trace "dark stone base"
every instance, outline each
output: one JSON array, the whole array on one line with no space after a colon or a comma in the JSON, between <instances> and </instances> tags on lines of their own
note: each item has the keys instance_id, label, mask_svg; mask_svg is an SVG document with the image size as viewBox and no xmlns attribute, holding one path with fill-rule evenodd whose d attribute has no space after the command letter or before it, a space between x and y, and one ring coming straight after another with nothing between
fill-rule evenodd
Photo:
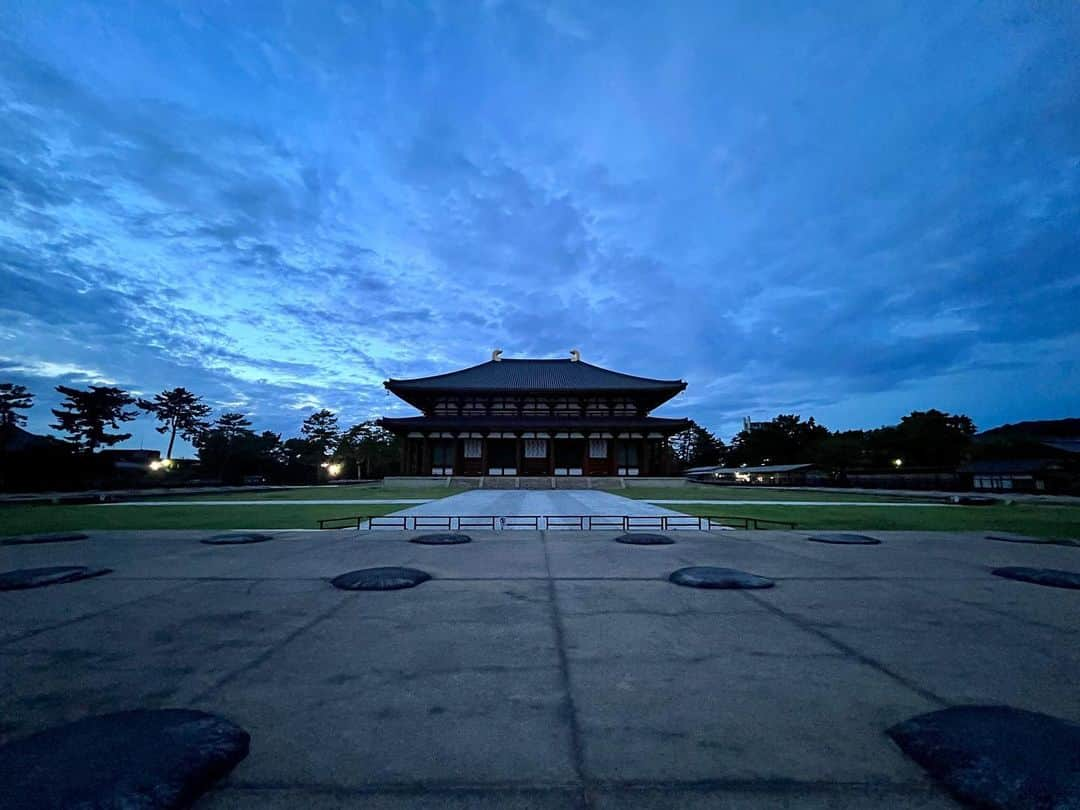
<instances>
[{"instance_id":1,"label":"dark stone base","mask_svg":"<svg viewBox=\"0 0 1080 810\"><path fill-rule=\"evenodd\" d=\"M710 567L687 567L675 571L669 576L669 580L676 584L688 587L707 589L758 589L774 587L775 582L770 579L734 569Z\"/></svg>"},{"instance_id":2,"label":"dark stone base","mask_svg":"<svg viewBox=\"0 0 1080 810\"><path fill-rule=\"evenodd\" d=\"M417 536L411 539L410 542L425 545L448 545L463 544L472 542L472 538L468 535L456 533L435 533Z\"/></svg>"},{"instance_id":3,"label":"dark stone base","mask_svg":"<svg viewBox=\"0 0 1080 810\"><path fill-rule=\"evenodd\" d=\"M227 533L216 535L199 542L210 545L239 545L265 542L273 539L271 535L256 533Z\"/></svg>"},{"instance_id":4,"label":"dark stone base","mask_svg":"<svg viewBox=\"0 0 1080 810\"><path fill-rule=\"evenodd\" d=\"M1022 567L1003 567L994 569L991 573L1000 577L1050 587L1073 589L1080 589L1080 573L1062 570Z\"/></svg>"},{"instance_id":5,"label":"dark stone base","mask_svg":"<svg viewBox=\"0 0 1080 810\"><path fill-rule=\"evenodd\" d=\"M847 545L876 545L882 542L878 539L863 535L850 533L821 533L809 537L808 540L821 543Z\"/></svg>"},{"instance_id":6,"label":"dark stone base","mask_svg":"<svg viewBox=\"0 0 1080 810\"><path fill-rule=\"evenodd\" d=\"M20 590L67 583L100 576L110 573L112 569L103 568L97 569L80 566L56 566L37 568L21 569L0 573L0 591Z\"/></svg>"},{"instance_id":7,"label":"dark stone base","mask_svg":"<svg viewBox=\"0 0 1080 810\"><path fill-rule=\"evenodd\" d=\"M889 729L888 733L904 752L943 784L961 801L978 807L1039 809L1080 807L1080 725L1045 715L1001 706L959 706L915 717Z\"/></svg>"},{"instance_id":8,"label":"dark stone base","mask_svg":"<svg viewBox=\"0 0 1080 810\"><path fill-rule=\"evenodd\" d=\"M229 721L198 711L172 709L151 711L139 710L92 717L48 730L0 747L0 791L5 809L13 810L78 807L91 808L180 808L189 806L217 780L229 773L248 753L250 735Z\"/></svg>"},{"instance_id":9,"label":"dark stone base","mask_svg":"<svg viewBox=\"0 0 1080 810\"><path fill-rule=\"evenodd\" d=\"M74 533L58 533L18 536L5 538L0 541L0 545L28 545L49 543L70 542L88 539L88 535L81 533Z\"/></svg>"},{"instance_id":10,"label":"dark stone base","mask_svg":"<svg viewBox=\"0 0 1080 810\"><path fill-rule=\"evenodd\" d=\"M431 579L430 575L423 571L417 569L398 567L378 567L376 568L362 569L345 573L334 578L331 583L334 587L345 590L378 591L396 590L414 587Z\"/></svg>"},{"instance_id":11,"label":"dark stone base","mask_svg":"<svg viewBox=\"0 0 1080 810\"><path fill-rule=\"evenodd\" d=\"M615 538L615 542L632 545L654 546L661 545L670 545L676 542L665 535L648 533L635 533L631 532L619 536Z\"/></svg>"}]
</instances>

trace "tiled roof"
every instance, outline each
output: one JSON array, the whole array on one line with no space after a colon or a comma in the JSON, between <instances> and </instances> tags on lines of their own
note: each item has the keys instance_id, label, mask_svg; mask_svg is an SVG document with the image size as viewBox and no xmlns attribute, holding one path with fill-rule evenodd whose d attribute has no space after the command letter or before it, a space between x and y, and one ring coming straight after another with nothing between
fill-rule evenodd
<instances>
[{"instance_id":1,"label":"tiled roof","mask_svg":"<svg viewBox=\"0 0 1080 810\"><path fill-rule=\"evenodd\" d=\"M379 421L382 426L392 431L457 431L461 432L514 431L571 431L575 432L620 430L625 431L655 431L669 433L687 429L690 420L654 417L571 417L509 416L418 416L399 418L384 418Z\"/></svg>"},{"instance_id":2,"label":"tiled roof","mask_svg":"<svg viewBox=\"0 0 1080 810\"><path fill-rule=\"evenodd\" d=\"M666 390L679 391L687 386L682 380L660 380L636 376L608 370L585 362L566 359L502 359L443 374L420 378L402 380L390 379L383 384L392 391L432 391L455 390L498 391L556 391L569 390L592 391L596 390L658 392Z\"/></svg>"}]
</instances>

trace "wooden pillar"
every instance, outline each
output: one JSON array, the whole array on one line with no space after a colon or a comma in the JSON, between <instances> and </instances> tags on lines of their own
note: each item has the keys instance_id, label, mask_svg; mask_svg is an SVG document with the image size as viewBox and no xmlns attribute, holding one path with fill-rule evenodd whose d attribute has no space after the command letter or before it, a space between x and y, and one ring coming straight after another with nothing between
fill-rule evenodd
<instances>
[{"instance_id":1,"label":"wooden pillar","mask_svg":"<svg viewBox=\"0 0 1080 810\"><path fill-rule=\"evenodd\" d=\"M523 472L523 439L519 436L515 436L516 450L516 463L515 467L518 476L521 476Z\"/></svg>"},{"instance_id":2,"label":"wooden pillar","mask_svg":"<svg viewBox=\"0 0 1080 810\"><path fill-rule=\"evenodd\" d=\"M419 475L430 475L430 456L429 439L427 435L425 435L422 440L420 465Z\"/></svg>"},{"instance_id":3,"label":"wooden pillar","mask_svg":"<svg viewBox=\"0 0 1080 810\"><path fill-rule=\"evenodd\" d=\"M489 440L486 434L481 440L481 476L486 476L488 471L488 442Z\"/></svg>"},{"instance_id":4,"label":"wooden pillar","mask_svg":"<svg viewBox=\"0 0 1080 810\"><path fill-rule=\"evenodd\" d=\"M547 455L549 464L548 465L548 475L554 478L555 460L554 458L555 450L554 444L555 440L552 433L547 438Z\"/></svg>"}]
</instances>

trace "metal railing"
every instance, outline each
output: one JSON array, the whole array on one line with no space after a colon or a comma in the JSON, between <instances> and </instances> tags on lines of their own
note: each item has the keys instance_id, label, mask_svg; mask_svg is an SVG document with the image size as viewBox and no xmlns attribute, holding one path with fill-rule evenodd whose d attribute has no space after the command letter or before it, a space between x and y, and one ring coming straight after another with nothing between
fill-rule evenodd
<instances>
[{"instance_id":1,"label":"metal railing","mask_svg":"<svg viewBox=\"0 0 1080 810\"><path fill-rule=\"evenodd\" d=\"M671 531L684 530L709 531L718 528L754 530L770 528L795 529L797 523L749 516L638 515L453 515L357 515L317 520L319 529L341 529L350 528L414 530L430 529L447 531L472 529L501 530L525 529L555 531L562 530L588 531L597 530L616 530L620 531L649 530Z\"/></svg>"}]
</instances>

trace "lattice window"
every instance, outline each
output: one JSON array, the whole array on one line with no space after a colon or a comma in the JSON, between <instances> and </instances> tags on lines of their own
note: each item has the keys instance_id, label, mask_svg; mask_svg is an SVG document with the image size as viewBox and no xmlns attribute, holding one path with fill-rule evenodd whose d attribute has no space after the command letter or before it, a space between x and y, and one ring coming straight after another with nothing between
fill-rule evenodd
<instances>
[{"instance_id":1,"label":"lattice window","mask_svg":"<svg viewBox=\"0 0 1080 810\"><path fill-rule=\"evenodd\" d=\"M576 399L564 398L560 398L555 401L555 415L560 416L579 416L581 413L581 403Z\"/></svg>"},{"instance_id":2,"label":"lattice window","mask_svg":"<svg viewBox=\"0 0 1080 810\"><path fill-rule=\"evenodd\" d=\"M525 458L547 458L547 441L543 439L526 439L524 442L524 452Z\"/></svg>"},{"instance_id":3,"label":"lattice window","mask_svg":"<svg viewBox=\"0 0 1080 810\"><path fill-rule=\"evenodd\" d=\"M457 415L459 410L458 404L456 400L444 398L437 399L434 410L436 414L443 415Z\"/></svg>"},{"instance_id":4,"label":"lattice window","mask_svg":"<svg viewBox=\"0 0 1080 810\"><path fill-rule=\"evenodd\" d=\"M611 408L610 403L606 400L590 400L587 404L586 411L586 415L591 416L608 416L611 412Z\"/></svg>"},{"instance_id":5,"label":"lattice window","mask_svg":"<svg viewBox=\"0 0 1080 810\"><path fill-rule=\"evenodd\" d=\"M608 442L604 439L589 439L589 459L606 459L608 456Z\"/></svg>"},{"instance_id":6,"label":"lattice window","mask_svg":"<svg viewBox=\"0 0 1080 810\"><path fill-rule=\"evenodd\" d=\"M513 399L509 398L499 398L492 400L489 411L493 415L516 415L518 412L517 402Z\"/></svg>"},{"instance_id":7,"label":"lattice window","mask_svg":"<svg viewBox=\"0 0 1080 810\"><path fill-rule=\"evenodd\" d=\"M482 439L465 439L463 445L463 454L465 458L475 459L482 457Z\"/></svg>"},{"instance_id":8,"label":"lattice window","mask_svg":"<svg viewBox=\"0 0 1080 810\"><path fill-rule=\"evenodd\" d=\"M485 415L487 411L487 405L486 400L474 398L464 399L460 412L464 415Z\"/></svg>"},{"instance_id":9,"label":"lattice window","mask_svg":"<svg viewBox=\"0 0 1080 810\"><path fill-rule=\"evenodd\" d=\"M551 404L544 399L528 398L524 401L522 411L524 415L541 416L549 415L551 411Z\"/></svg>"}]
</instances>

